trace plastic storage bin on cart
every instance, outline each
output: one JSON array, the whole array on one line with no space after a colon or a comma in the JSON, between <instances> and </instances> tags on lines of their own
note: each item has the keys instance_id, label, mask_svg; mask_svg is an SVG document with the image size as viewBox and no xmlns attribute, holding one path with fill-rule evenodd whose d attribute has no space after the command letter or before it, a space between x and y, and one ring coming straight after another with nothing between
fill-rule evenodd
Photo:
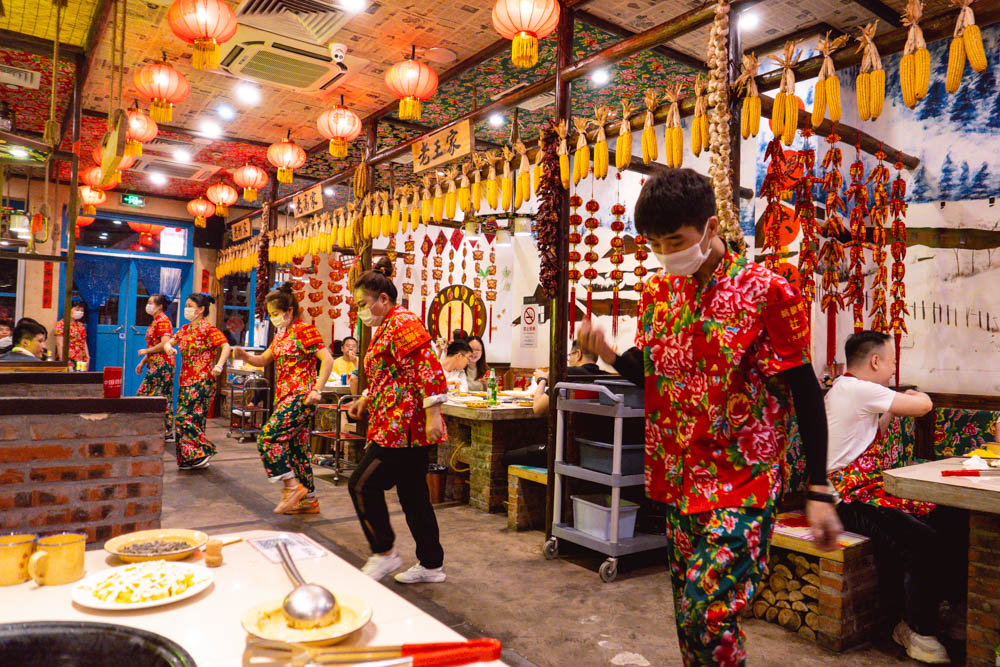
<instances>
[{"instance_id":1,"label":"plastic storage bin on cart","mask_svg":"<svg viewBox=\"0 0 1000 667\"><path fill-rule=\"evenodd\" d=\"M623 514L631 513L634 518L637 508L621 499L621 489L644 485L643 470L633 474L623 474L623 423L625 419L645 417L643 406L635 407L634 398L629 399L633 406L627 405L625 393L615 393L603 383L583 384L561 382L554 387L558 393L555 463L553 487L554 497L552 536L543 546L543 555L548 559L554 559L558 553L558 539L581 545L608 556L598 572L604 582L611 582L617 577L619 556L667 547L665 535L637 534L626 535L628 526L621 523ZM565 416L567 412L580 413L607 417L614 420L610 472L601 472L565 461ZM576 517L574 525L561 522L563 477L581 479L607 486L610 490L608 507L602 508L598 506L585 508L585 522L594 518L593 510L608 510L602 521L607 525L608 534L605 538L580 529L580 516ZM593 400L568 399L566 394L568 390L598 392L601 398ZM573 501L579 505L579 495Z\"/></svg>"},{"instance_id":2,"label":"plastic storage bin on cart","mask_svg":"<svg viewBox=\"0 0 1000 667\"><path fill-rule=\"evenodd\" d=\"M271 389L269 382L257 370L237 369L231 367L227 369L227 374L230 379L229 387L230 393L230 428L227 434L230 437L235 437L241 442L257 435L270 414L269 406ZM237 404L237 393L240 399Z\"/></svg>"},{"instance_id":3,"label":"plastic storage bin on cart","mask_svg":"<svg viewBox=\"0 0 1000 667\"><path fill-rule=\"evenodd\" d=\"M322 466L332 468L334 472L333 484L337 485L343 472L354 468L355 464L347 459L345 443L353 441L359 441L363 444L365 437L359 434L342 431L342 415L346 414L351 403L360 397L357 395L346 394L339 397L336 404L321 404L317 408L336 411L335 418L336 425L334 431L326 431L314 429L310 431L311 438L318 438L324 443L322 451L313 457L313 462ZM319 414L318 409L314 421Z\"/></svg>"}]
</instances>

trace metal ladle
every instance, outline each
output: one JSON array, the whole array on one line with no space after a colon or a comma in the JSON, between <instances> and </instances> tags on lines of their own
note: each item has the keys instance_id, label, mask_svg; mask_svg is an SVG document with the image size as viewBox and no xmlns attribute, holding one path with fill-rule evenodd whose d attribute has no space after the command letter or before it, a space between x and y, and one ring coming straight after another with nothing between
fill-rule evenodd
<instances>
[{"instance_id":1,"label":"metal ladle","mask_svg":"<svg viewBox=\"0 0 1000 667\"><path fill-rule=\"evenodd\" d=\"M294 563L284 541L278 540L277 547L283 567L296 586L283 600L282 610L290 626L301 629L309 629L327 626L338 620L340 611L335 596L323 586L305 582Z\"/></svg>"}]
</instances>

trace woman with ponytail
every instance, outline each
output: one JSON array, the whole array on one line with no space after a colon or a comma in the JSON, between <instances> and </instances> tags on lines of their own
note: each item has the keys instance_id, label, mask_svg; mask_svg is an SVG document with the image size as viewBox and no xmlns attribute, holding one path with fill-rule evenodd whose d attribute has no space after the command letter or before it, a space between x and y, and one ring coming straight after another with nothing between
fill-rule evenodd
<instances>
[{"instance_id":1,"label":"woman with ponytail","mask_svg":"<svg viewBox=\"0 0 1000 667\"><path fill-rule=\"evenodd\" d=\"M441 364L432 350L431 337L417 316L396 304L397 290L391 279L391 264L380 262L375 269L362 274L352 288L359 318L364 325L372 328L371 340L363 360L365 376L369 381L368 395L352 403L348 414L356 420L368 411L368 443L362 459L349 482L349 490L364 532L373 553L361 571L377 580L398 569L403 563L394 548L394 537L385 500L385 491L395 486L408 525L416 543L417 564L394 578L401 583L444 582L443 555L436 519L430 500L426 479L430 446L446 440L441 407L447 396L447 386Z\"/></svg>"},{"instance_id":2,"label":"woman with ponytail","mask_svg":"<svg viewBox=\"0 0 1000 667\"><path fill-rule=\"evenodd\" d=\"M292 290L292 283L286 282L264 297L268 315L277 332L270 346L260 355L236 347L235 358L260 367L275 363L276 387L274 411L258 435L258 449L270 482L284 482L282 497L274 509L274 513L289 514L319 513L319 504L316 498L310 459L309 436L316 404L321 401L321 392L332 370L333 359L316 327L299 319L299 304ZM318 375L316 369L317 360L321 363Z\"/></svg>"},{"instance_id":3,"label":"woman with ponytail","mask_svg":"<svg viewBox=\"0 0 1000 667\"><path fill-rule=\"evenodd\" d=\"M138 396L161 396L166 399L165 418L165 432L173 438L171 422L173 400L174 362L173 355L165 352L173 333L171 321L164 311L171 303L164 294L154 294L149 297L145 306L145 312L153 318L145 333L146 348L138 350L141 359L135 371L140 376L145 368L146 374L137 392Z\"/></svg>"},{"instance_id":4,"label":"woman with ponytail","mask_svg":"<svg viewBox=\"0 0 1000 667\"><path fill-rule=\"evenodd\" d=\"M205 293L193 293L185 301L184 316L189 322L178 330L173 339L165 346L167 354L172 354L174 345L179 350L182 364L177 410L175 419L177 460L179 469L207 468L217 449L205 436L206 419L215 387L215 380L222 372L230 353L230 347L223 333L207 320L214 297Z\"/></svg>"}]
</instances>

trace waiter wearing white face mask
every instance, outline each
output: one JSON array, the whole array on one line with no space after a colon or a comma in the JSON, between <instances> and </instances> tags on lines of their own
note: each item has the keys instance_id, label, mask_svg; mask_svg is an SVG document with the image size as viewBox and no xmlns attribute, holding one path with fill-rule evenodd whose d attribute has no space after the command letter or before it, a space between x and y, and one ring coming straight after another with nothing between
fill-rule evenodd
<instances>
[{"instance_id":1,"label":"waiter wearing white face mask","mask_svg":"<svg viewBox=\"0 0 1000 667\"><path fill-rule=\"evenodd\" d=\"M638 311L636 346L618 356L600 331L585 321L578 334L582 349L595 353L635 384L645 387L646 494L667 506L668 559L672 578L678 636L685 664L743 664L746 656L738 618L751 600L763 574L776 507L787 471L786 440L791 395L799 424L810 484L806 511L816 543L822 549L833 548L840 526L826 479L826 425L822 394L809 360L809 320L799 292L782 277L728 249L720 236L714 194L709 179L690 169L663 169L648 178L635 205L635 229L646 236L663 269L651 277L644 289Z\"/></svg>"}]
</instances>

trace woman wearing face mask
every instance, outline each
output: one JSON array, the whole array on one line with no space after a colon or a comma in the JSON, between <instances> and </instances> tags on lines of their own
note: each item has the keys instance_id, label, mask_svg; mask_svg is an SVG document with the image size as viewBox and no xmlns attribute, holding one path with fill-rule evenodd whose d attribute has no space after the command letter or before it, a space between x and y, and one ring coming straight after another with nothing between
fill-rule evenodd
<instances>
[{"instance_id":1,"label":"woman wearing face mask","mask_svg":"<svg viewBox=\"0 0 1000 667\"><path fill-rule=\"evenodd\" d=\"M446 439L440 405L446 400L447 386L441 365L433 351L431 337L416 315L396 304L397 289L389 278L390 269L381 261L375 269L361 274L353 288L360 321L373 329L371 340L362 362L369 385L369 396L360 398L350 406L349 415L358 420L366 410L369 414L368 435L369 441L362 460L352 475L348 487L364 532L373 553L361 571L377 581L403 565L394 548L394 538L384 493L395 485L408 525L415 541L419 563L395 577L400 583L444 582L443 553L433 508L430 502L426 478L429 458L428 447Z\"/></svg>"},{"instance_id":2,"label":"woman wearing face mask","mask_svg":"<svg viewBox=\"0 0 1000 667\"><path fill-rule=\"evenodd\" d=\"M190 322L181 327L164 349L168 354L172 354L174 344L180 352L182 365L177 410L175 421L177 461L179 469L206 468L217 447L207 439L204 431L208 409L214 390L214 379L221 374L230 353L230 347L221 331L206 320L215 297L204 293L190 294L185 303L184 317ZM221 347L221 352L216 363L211 365Z\"/></svg>"},{"instance_id":3,"label":"woman wearing face mask","mask_svg":"<svg viewBox=\"0 0 1000 667\"><path fill-rule=\"evenodd\" d=\"M83 320L85 313L85 307L83 301L78 298L74 298L71 307L71 319L69 337L69 360L75 365L81 362L88 365L90 360L86 337L86 329ZM63 337L65 333L65 319L60 319L56 323L53 333L55 337L55 359L60 361L63 350Z\"/></svg>"},{"instance_id":4,"label":"woman wearing face mask","mask_svg":"<svg viewBox=\"0 0 1000 667\"><path fill-rule=\"evenodd\" d=\"M277 332L266 352L257 355L236 347L235 357L260 368L274 361L276 378L275 409L258 435L258 449L270 482L284 482L282 497L274 509L275 513L296 514L319 513L319 503L313 494L315 490L309 454L309 435L316 404L321 401L321 391L328 379L332 368L333 360L317 329L299 319L299 304L292 291L292 283L287 282L264 297L268 315ZM316 371L316 360L321 363L318 377Z\"/></svg>"},{"instance_id":5,"label":"woman wearing face mask","mask_svg":"<svg viewBox=\"0 0 1000 667\"><path fill-rule=\"evenodd\" d=\"M161 396L166 398L165 421L165 432L172 437L172 426L171 421L173 397L174 369L173 354L167 354L166 348L170 341L173 331L170 320L164 311L170 304L164 294L156 294L149 297L145 306L145 312L154 318L147 328L145 336L147 347L138 351L142 358L136 368L136 374L141 375L145 367L146 374L136 394L142 396Z\"/></svg>"}]
</instances>

